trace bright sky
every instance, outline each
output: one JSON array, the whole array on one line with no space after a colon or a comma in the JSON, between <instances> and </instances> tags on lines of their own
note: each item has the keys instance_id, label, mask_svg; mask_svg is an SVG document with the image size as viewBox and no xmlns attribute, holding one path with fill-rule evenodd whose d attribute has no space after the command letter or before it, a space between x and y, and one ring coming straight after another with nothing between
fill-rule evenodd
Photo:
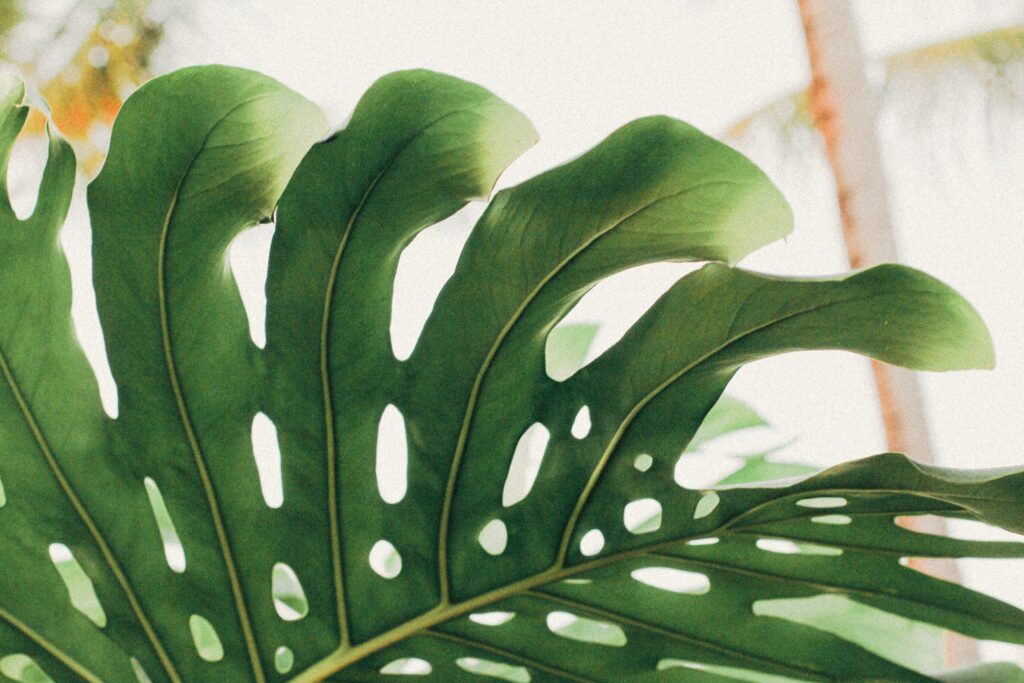
<instances>
[{"instance_id":1,"label":"bright sky","mask_svg":"<svg viewBox=\"0 0 1024 683\"><path fill-rule=\"evenodd\" d=\"M486 3L475 0L446 0L355 4L312 0L238 0L233 3L204 3L187 26L178 26L157 58L162 68L214 61L253 68L274 76L319 103L340 126L362 92L379 76L399 68L424 67L451 73L487 86L523 110L540 131L541 143L514 165L500 184L509 185L581 153L624 122L649 114L672 114L713 133L778 96L804 86L809 76L795 4L789 0L752 0L668 2L660 0ZM924 377L935 444L941 464L962 467L991 467L1024 464L1020 412L1024 402L1024 283L1012 261L1024 252L1024 194L1020 190L1024 144L1010 142L994 129L996 155L980 143L987 132L977 110L955 104L947 126L929 146L907 136L907 116L886 118L882 132L903 259L957 287L982 312L996 340L998 370ZM820 352L766 361L742 371L731 392L755 405L777 430L759 436L758 445L798 439L779 455L824 465L885 450L866 362L846 354ZM747 259L742 265L760 271L812 275L845 270L830 179L820 161L805 162L799 171L766 150L747 150L782 186L797 212L794 236ZM1023 20L1019 1L861 0L857 6L865 46L874 55ZM451 267L476 207L418 239L399 285L396 347L410 347L435 293ZM607 347L686 268L654 265L619 276L590 295L570 318L603 322L595 353ZM969 582L1024 606L1024 584L1013 578L1024 566L1006 561L971 561L967 568ZM81 279L87 246L81 233L70 237L71 259ZM257 277L261 267L254 250L236 252L236 265ZM1021 649L994 645L987 653L1024 662ZM94 325L83 331L86 345L96 349Z\"/></svg>"}]
</instances>

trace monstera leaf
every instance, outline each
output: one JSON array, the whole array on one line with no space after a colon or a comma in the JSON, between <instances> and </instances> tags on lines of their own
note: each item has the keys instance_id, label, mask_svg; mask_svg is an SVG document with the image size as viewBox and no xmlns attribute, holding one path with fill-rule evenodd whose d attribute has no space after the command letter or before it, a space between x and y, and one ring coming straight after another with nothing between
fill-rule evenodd
<instances>
[{"instance_id":1,"label":"monstera leaf","mask_svg":"<svg viewBox=\"0 0 1024 683\"><path fill-rule=\"evenodd\" d=\"M97 303L118 398L117 418L108 417L71 327L69 277L56 237L69 206L75 166L67 144L54 134L35 214L20 221L0 195L0 563L0 673L20 681L363 681L410 675L441 681L720 681L766 675L785 680L934 680L826 631L785 619L776 602L832 595L979 638L1024 643L1024 613L984 595L918 573L900 563L907 556L1022 557L1022 543L965 541L913 533L894 524L895 517L926 514L973 519L1024 532L1024 471L964 472L925 467L892 453L841 466L793 483L686 490L672 480L673 465L740 365L792 349L840 348L918 369L945 370L992 365L989 337L975 311L949 288L912 269L889 265L829 280L792 280L749 273L727 265L791 230L790 209L765 176L742 156L679 121L655 117L629 123L578 159L492 197L408 359L396 359L389 336L392 285L402 251L419 232L489 192L502 169L535 140L524 116L481 87L422 70L387 75L367 92L344 129L326 140L323 119L310 103L267 77L231 68L209 66L157 78L130 98L115 124L108 161L88 191ZM617 344L578 371L547 372L546 339L555 325L596 282L624 268L660 260L714 262L680 279ZM276 224L267 277L266 347L255 346L226 258L228 245L243 229L275 215ZM0 98L0 157L5 163L25 116L20 85L11 85ZM281 458L254 458L275 437Z\"/></svg>"}]
</instances>

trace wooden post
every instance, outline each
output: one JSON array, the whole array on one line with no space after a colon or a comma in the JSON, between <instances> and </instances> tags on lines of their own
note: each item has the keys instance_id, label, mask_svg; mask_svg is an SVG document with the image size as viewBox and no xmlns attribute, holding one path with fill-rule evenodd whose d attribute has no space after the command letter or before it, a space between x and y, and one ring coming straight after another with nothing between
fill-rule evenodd
<instances>
[{"instance_id":1,"label":"wooden post","mask_svg":"<svg viewBox=\"0 0 1024 683\"><path fill-rule=\"evenodd\" d=\"M850 264L855 269L882 263L898 261L898 250L893 231L877 127L877 104L875 94L867 80L866 64L850 2L846 0L798 0L812 74L810 100L814 122L824 141L826 154L834 176L843 235ZM914 372L872 361L872 366L889 450L906 454L923 463L935 463L927 425L924 401L919 381ZM946 640L945 655L947 666L961 666L979 661L977 642L956 634L949 634ZM955 561L948 559L913 560L914 567L942 579L958 582L960 577ZM942 534L946 526L941 520L916 520L910 527L917 531Z\"/></svg>"}]
</instances>

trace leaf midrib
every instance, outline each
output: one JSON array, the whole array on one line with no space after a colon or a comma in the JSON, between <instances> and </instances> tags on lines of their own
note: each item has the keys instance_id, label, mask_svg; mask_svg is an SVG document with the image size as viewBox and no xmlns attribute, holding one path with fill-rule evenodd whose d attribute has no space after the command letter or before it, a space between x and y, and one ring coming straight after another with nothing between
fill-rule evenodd
<instances>
[{"instance_id":1,"label":"leaf midrib","mask_svg":"<svg viewBox=\"0 0 1024 683\"><path fill-rule=\"evenodd\" d=\"M631 558L645 556L660 549L669 548L696 539L722 535L756 508L740 512L717 527L687 536L678 537L641 547L628 549L606 555L575 565L559 567L553 565L547 569L504 586L447 606L438 606L371 639L347 648L339 648L294 677L290 683L315 683L372 655L440 624L529 591L538 587L618 563ZM875 489L841 489L849 494L880 492ZM800 496L824 494L832 489L801 491Z\"/></svg>"},{"instance_id":2,"label":"leaf midrib","mask_svg":"<svg viewBox=\"0 0 1024 683\"><path fill-rule=\"evenodd\" d=\"M158 251L157 270L158 302L160 317L161 339L168 376L181 421L205 495L229 581L235 607L253 674L257 683L264 683L265 679L258 646L254 635L243 589L235 563L234 554L226 527L223 520L216 491L209 473L203 452L193 428L192 422L178 378L170 334L170 325L166 287L166 271L167 241L178 203L181 191L195 164L207 147L207 142L215 130L233 113L258 100L274 97L276 93L264 93L244 100L229 109L212 124L179 178L170 199L161 229Z\"/></svg>"},{"instance_id":3,"label":"leaf midrib","mask_svg":"<svg viewBox=\"0 0 1024 683\"><path fill-rule=\"evenodd\" d=\"M832 301L798 310L772 319L728 338L718 345L702 354L669 376L641 398L630 410L616 430L590 476L587 483L579 496L569 519L564 527L555 564L562 565L566 562L569 545L585 507L629 427L648 404L669 387L697 367L709 361L735 344L755 334L799 316L815 313L833 306L853 303L891 294L888 290ZM935 294L926 290L900 290L899 294L921 293Z\"/></svg>"},{"instance_id":4,"label":"leaf midrib","mask_svg":"<svg viewBox=\"0 0 1024 683\"><path fill-rule=\"evenodd\" d=\"M332 384L330 374L330 327L335 284L347 243L370 197L380 181L394 165L402 154L417 140L442 121L462 113L480 117L479 113L469 106L444 113L425 124L401 143L370 182L345 225L330 270L324 296L320 341L320 368L322 393L325 415L325 445L327 468L329 531L332 560L332 578L335 590L335 604L339 628L340 648L347 648L351 642L348 620L340 532L340 513L338 503L337 476L337 455Z\"/></svg>"},{"instance_id":5,"label":"leaf midrib","mask_svg":"<svg viewBox=\"0 0 1024 683\"><path fill-rule=\"evenodd\" d=\"M572 251L541 279L527 295L503 326L480 366L471 389L451 464L441 511L438 544L439 579L442 606L448 604L450 599L450 585L448 561L448 541L451 512L459 473L477 403L484 379L496 355L514 326L543 289L573 261L595 243L628 221L659 203L711 185L722 184L740 184L732 180L718 180L699 183L654 199L610 223L607 227L598 231Z\"/></svg>"}]
</instances>

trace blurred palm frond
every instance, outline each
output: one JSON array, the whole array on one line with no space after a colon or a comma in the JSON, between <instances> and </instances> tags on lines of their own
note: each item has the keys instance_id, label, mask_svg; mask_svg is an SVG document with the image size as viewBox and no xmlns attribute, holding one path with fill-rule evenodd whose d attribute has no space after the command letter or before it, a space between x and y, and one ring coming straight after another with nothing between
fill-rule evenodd
<instances>
[{"instance_id":1,"label":"blurred palm frond","mask_svg":"<svg viewBox=\"0 0 1024 683\"><path fill-rule=\"evenodd\" d=\"M875 62L870 75L879 88L879 104L883 118L894 118L901 128L919 134L924 130L933 131L940 127L928 125L939 117L955 118L970 104L985 112L990 131L1006 128L1002 124L1022 120L1019 115L1024 108L1024 23L983 33L958 38L894 54ZM784 96L753 112L730 126L723 135L727 140L742 143L768 135L774 139L783 157L802 152L810 145L818 145L809 104L809 91L805 89Z\"/></svg>"}]
</instances>

